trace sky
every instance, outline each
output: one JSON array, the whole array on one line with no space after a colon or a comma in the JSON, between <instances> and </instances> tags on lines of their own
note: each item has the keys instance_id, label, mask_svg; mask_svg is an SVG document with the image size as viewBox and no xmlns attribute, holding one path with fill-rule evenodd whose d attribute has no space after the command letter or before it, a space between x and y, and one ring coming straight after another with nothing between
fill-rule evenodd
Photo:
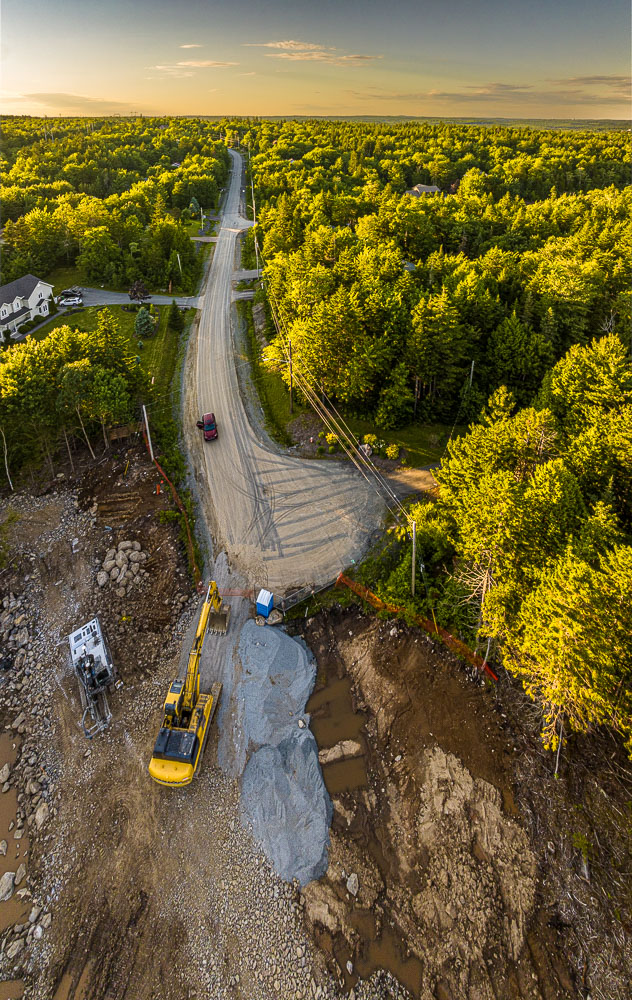
<instances>
[{"instance_id":1,"label":"sky","mask_svg":"<svg viewBox=\"0 0 632 1000\"><path fill-rule=\"evenodd\" d=\"M257 0L10 0L2 0L2 111L7 114L84 115L329 115L549 118L630 118L630 0L529 0L432 0Z\"/></svg>"}]
</instances>

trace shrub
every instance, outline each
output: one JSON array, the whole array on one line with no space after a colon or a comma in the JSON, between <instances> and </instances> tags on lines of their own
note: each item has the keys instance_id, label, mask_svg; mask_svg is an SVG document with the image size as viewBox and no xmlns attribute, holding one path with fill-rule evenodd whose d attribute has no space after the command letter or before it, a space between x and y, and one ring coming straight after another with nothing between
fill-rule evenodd
<instances>
[{"instance_id":1,"label":"shrub","mask_svg":"<svg viewBox=\"0 0 632 1000\"><path fill-rule=\"evenodd\" d=\"M328 449L328 451L330 454L334 454L336 451L336 446L334 445L330 445Z\"/></svg>"},{"instance_id":2,"label":"shrub","mask_svg":"<svg viewBox=\"0 0 632 1000\"><path fill-rule=\"evenodd\" d=\"M376 448L378 440L376 435L370 433L364 435L363 442L373 448Z\"/></svg>"},{"instance_id":3,"label":"shrub","mask_svg":"<svg viewBox=\"0 0 632 1000\"><path fill-rule=\"evenodd\" d=\"M319 440L320 439L323 439L325 436L325 431L323 430L321 430L318 435Z\"/></svg>"},{"instance_id":4,"label":"shrub","mask_svg":"<svg viewBox=\"0 0 632 1000\"><path fill-rule=\"evenodd\" d=\"M399 452L400 450L398 445L393 443L394 444L389 444L386 448L386 456L388 459L395 460L399 457Z\"/></svg>"},{"instance_id":5,"label":"shrub","mask_svg":"<svg viewBox=\"0 0 632 1000\"><path fill-rule=\"evenodd\" d=\"M317 448L317 450L316 454L320 456L322 456L324 453L324 447L321 445L320 444Z\"/></svg>"},{"instance_id":6,"label":"shrub","mask_svg":"<svg viewBox=\"0 0 632 1000\"><path fill-rule=\"evenodd\" d=\"M325 437L327 444L331 446L336 446L338 442L338 438L337 434L333 433L326 433Z\"/></svg>"},{"instance_id":7,"label":"shrub","mask_svg":"<svg viewBox=\"0 0 632 1000\"><path fill-rule=\"evenodd\" d=\"M147 309L143 307L139 311L136 317L134 328L134 332L140 339L150 337L154 334L154 322Z\"/></svg>"}]
</instances>

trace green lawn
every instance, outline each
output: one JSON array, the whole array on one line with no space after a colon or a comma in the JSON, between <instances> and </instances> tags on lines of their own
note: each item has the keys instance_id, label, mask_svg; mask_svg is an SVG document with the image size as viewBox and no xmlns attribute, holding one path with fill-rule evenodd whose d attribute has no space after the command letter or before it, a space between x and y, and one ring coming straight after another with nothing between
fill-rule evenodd
<instances>
[{"instance_id":1,"label":"green lawn","mask_svg":"<svg viewBox=\"0 0 632 1000\"><path fill-rule=\"evenodd\" d=\"M150 377L155 377L155 387L165 390L169 387L175 370L178 348L178 335L167 328L167 321L169 306L154 307L159 316L159 321L156 334L143 342L143 346L140 350L134 331L135 313L123 311L122 306L107 306L115 317L122 332L128 341L130 352L140 357L142 365ZM58 316L32 334L33 339L42 340L54 329L67 325L86 332L94 330L97 324L98 313L104 307L90 307L68 316ZM189 318L195 311L189 310Z\"/></svg>"},{"instance_id":2,"label":"green lawn","mask_svg":"<svg viewBox=\"0 0 632 1000\"><path fill-rule=\"evenodd\" d=\"M126 293L130 286L129 282L122 285L104 284L89 279L83 270L75 266L55 267L43 280L53 285L53 292L55 296L65 289L76 285L80 287L99 287L107 290ZM148 286L147 291L151 294L168 294L167 289Z\"/></svg>"},{"instance_id":3,"label":"green lawn","mask_svg":"<svg viewBox=\"0 0 632 1000\"><path fill-rule=\"evenodd\" d=\"M440 460L452 430L452 425L434 424L413 424L391 431L381 430L368 420L346 417L346 423L358 438L370 432L388 444L394 443L405 449L407 462L410 466L421 467L432 464ZM461 425L456 425L452 434L453 438L464 432L466 428Z\"/></svg>"}]
</instances>

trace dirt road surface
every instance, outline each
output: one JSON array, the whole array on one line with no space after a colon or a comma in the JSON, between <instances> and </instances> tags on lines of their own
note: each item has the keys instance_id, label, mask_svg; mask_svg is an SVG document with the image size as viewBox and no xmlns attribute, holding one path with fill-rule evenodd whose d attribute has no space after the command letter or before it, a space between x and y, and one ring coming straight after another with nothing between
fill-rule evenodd
<instances>
[{"instance_id":1,"label":"dirt road surface","mask_svg":"<svg viewBox=\"0 0 632 1000\"><path fill-rule=\"evenodd\" d=\"M251 586L266 586L278 595L294 587L323 584L333 579L342 568L361 556L372 529L377 528L384 510L380 499L360 475L336 463L305 462L284 454L251 425L240 396L231 323L231 289L236 270L237 236L251 224L240 215L242 158L231 150L233 168L222 222L203 298L196 346L190 346L185 394L185 433L196 476L198 492L218 550L225 549L230 564L240 572ZM196 419L208 410L216 413L219 439L205 444L195 426Z\"/></svg>"}]
</instances>

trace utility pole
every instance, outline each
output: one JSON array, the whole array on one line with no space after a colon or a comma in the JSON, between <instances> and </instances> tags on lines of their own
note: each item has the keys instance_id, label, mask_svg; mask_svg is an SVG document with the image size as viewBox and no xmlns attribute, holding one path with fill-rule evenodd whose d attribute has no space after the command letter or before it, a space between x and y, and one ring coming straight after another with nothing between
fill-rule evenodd
<instances>
[{"instance_id":1,"label":"utility pole","mask_svg":"<svg viewBox=\"0 0 632 1000\"><path fill-rule=\"evenodd\" d=\"M176 252L176 254L178 262L181 275L181 277L183 273L182 271L182 267L181 263L180 256L179 252Z\"/></svg>"},{"instance_id":2,"label":"utility pole","mask_svg":"<svg viewBox=\"0 0 632 1000\"><path fill-rule=\"evenodd\" d=\"M472 360L471 367L469 382L469 386L471 389L473 378L474 368L475 362L476 361Z\"/></svg>"},{"instance_id":3,"label":"utility pole","mask_svg":"<svg viewBox=\"0 0 632 1000\"><path fill-rule=\"evenodd\" d=\"M416 521L412 521L412 562L411 585L411 593L414 598L415 595L415 581L416 559Z\"/></svg>"},{"instance_id":4,"label":"utility pole","mask_svg":"<svg viewBox=\"0 0 632 1000\"><path fill-rule=\"evenodd\" d=\"M293 380L292 357L292 343L290 338L289 341L289 364L290 386L290 414L294 413L293 412Z\"/></svg>"},{"instance_id":5,"label":"utility pole","mask_svg":"<svg viewBox=\"0 0 632 1000\"><path fill-rule=\"evenodd\" d=\"M414 411L413 416L415 420L416 417L417 409L419 394L419 377L415 377L415 383L414 406Z\"/></svg>"},{"instance_id":6,"label":"utility pole","mask_svg":"<svg viewBox=\"0 0 632 1000\"><path fill-rule=\"evenodd\" d=\"M146 405L142 404L142 408L146 431L150 454L151 461L154 462L154 456L153 449L147 415L145 406Z\"/></svg>"}]
</instances>

